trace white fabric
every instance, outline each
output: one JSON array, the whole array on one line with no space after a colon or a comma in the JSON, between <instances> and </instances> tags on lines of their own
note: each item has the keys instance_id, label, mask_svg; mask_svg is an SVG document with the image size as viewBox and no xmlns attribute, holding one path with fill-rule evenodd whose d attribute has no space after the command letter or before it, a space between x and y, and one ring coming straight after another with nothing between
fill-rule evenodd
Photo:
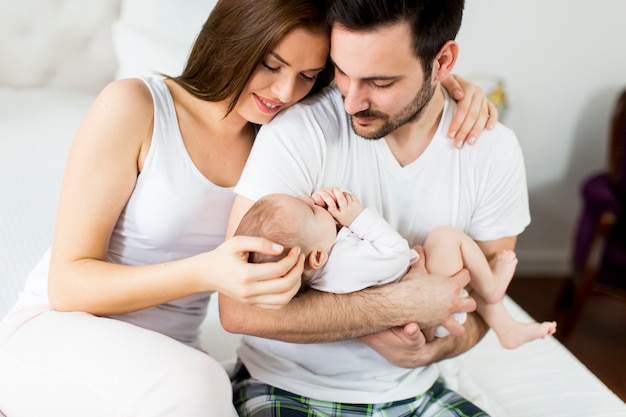
<instances>
[{"instance_id":1,"label":"white fabric","mask_svg":"<svg viewBox=\"0 0 626 417\"><path fill-rule=\"evenodd\" d=\"M111 24L116 17L119 9L120 0L100 0L93 2L87 2L83 0L0 0L0 84L18 86L60 86L89 91L98 91L108 82L112 80L116 65L111 38Z\"/></svg>"},{"instance_id":2,"label":"white fabric","mask_svg":"<svg viewBox=\"0 0 626 417\"><path fill-rule=\"evenodd\" d=\"M113 25L113 40L118 66L115 76L117 79L142 76L154 73L163 73L173 76L181 74L194 41L215 4L217 0L186 0L182 2L173 0L122 0L122 7L120 15Z\"/></svg>"},{"instance_id":3,"label":"white fabric","mask_svg":"<svg viewBox=\"0 0 626 417\"><path fill-rule=\"evenodd\" d=\"M563 417L626 417L626 404L612 392L562 345L553 337L535 340L511 350L500 347L496 332L490 331L473 349L453 360L453 364L445 364L444 376L451 376L454 384L464 391L473 385L470 394L483 393L480 397L489 403L488 408L493 417L535 417L540 416ZM507 310L518 322L533 322L532 318L509 297L505 297L503 301ZM623 358L613 358L617 367L623 362ZM454 368L460 369L459 373L455 375ZM466 385L469 376L472 384Z\"/></svg>"},{"instance_id":4,"label":"white fabric","mask_svg":"<svg viewBox=\"0 0 626 417\"><path fill-rule=\"evenodd\" d=\"M355 219L349 227L341 227L330 253L327 263L321 268L316 270L308 284L312 288L322 291L337 293L346 293L356 291L368 287L392 282L402 277L406 273L412 258L417 260L417 252L409 248L407 241L383 219L372 210L365 208Z\"/></svg>"},{"instance_id":5,"label":"white fabric","mask_svg":"<svg viewBox=\"0 0 626 417\"><path fill-rule=\"evenodd\" d=\"M0 86L0 179L0 257L0 317L4 316L15 302L28 274L42 254L51 245L58 199L65 162L75 131L94 99L94 94L52 87L40 88L15 88Z\"/></svg>"},{"instance_id":6,"label":"white fabric","mask_svg":"<svg viewBox=\"0 0 626 417\"><path fill-rule=\"evenodd\" d=\"M47 416L51 417L118 416L130 417L183 416L236 416L231 401L231 388L228 377L221 365L206 354L159 333L140 328L118 320L96 317L82 312L64 313L52 311L48 306L33 306L14 310L5 317L0 327L0 407L7 416L16 417Z\"/></svg>"},{"instance_id":7,"label":"white fabric","mask_svg":"<svg viewBox=\"0 0 626 417\"><path fill-rule=\"evenodd\" d=\"M268 193L281 192L298 196L310 194L320 188L336 186L349 190L359 197L365 206L374 208L413 245L422 243L429 231L438 225L450 225L464 231L477 240L492 240L521 233L530 221L523 158L514 134L502 125L482 135L476 146L466 146L460 151L453 148L452 141L445 136L456 107L455 103L447 96L440 124L429 146L417 160L403 167L398 164L384 141L364 140L353 133L338 90L330 88L320 95L282 113L260 131L236 192L253 201ZM408 398L428 388L438 376L436 366L413 369L395 368L368 347L355 340L313 345L306 348L318 351L301 353L302 345L287 345L280 342L244 336L239 355L254 377L264 382L304 395L323 400L367 403L390 401ZM305 361L307 354L318 359L315 369L307 368Z\"/></svg>"}]
</instances>

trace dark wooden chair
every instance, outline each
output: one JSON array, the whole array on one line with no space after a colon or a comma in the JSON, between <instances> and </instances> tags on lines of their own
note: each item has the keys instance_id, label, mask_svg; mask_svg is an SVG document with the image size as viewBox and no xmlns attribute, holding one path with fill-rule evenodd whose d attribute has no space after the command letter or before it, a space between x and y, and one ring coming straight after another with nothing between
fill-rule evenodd
<instances>
[{"instance_id":1,"label":"dark wooden chair","mask_svg":"<svg viewBox=\"0 0 626 417\"><path fill-rule=\"evenodd\" d=\"M566 283L559 300L559 307L562 311L559 327L560 337L567 337L574 328L587 299L594 292L600 292L618 297L626 302L626 89L618 99L612 116L610 134L609 163L606 171L593 175L582 184L581 191L583 205L575 236L573 256L573 278Z\"/></svg>"}]
</instances>

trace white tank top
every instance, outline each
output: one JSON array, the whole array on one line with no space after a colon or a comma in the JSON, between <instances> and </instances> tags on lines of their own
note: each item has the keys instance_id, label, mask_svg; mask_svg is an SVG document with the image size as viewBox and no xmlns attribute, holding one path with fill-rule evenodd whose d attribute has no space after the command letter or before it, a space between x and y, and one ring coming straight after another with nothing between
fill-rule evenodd
<instances>
[{"instance_id":1,"label":"white tank top","mask_svg":"<svg viewBox=\"0 0 626 417\"><path fill-rule=\"evenodd\" d=\"M168 88L161 78L141 78L150 90L154 103L154 130L150 148L135 187L115 226L109 246L108 262L126 265L139 265L169 262L212 250L224 241L229 214L235 195L232 188L219 187L208 180L193 163L183 143L172 98ZM201 293L143 310L111 317L160 332L192 346L199 347L199 327L205 317L210 293ZM49 256L45 256L29 277L28 282L18 304L32 304L47 298L47 275Z\"/></svg>"}]
</instances>

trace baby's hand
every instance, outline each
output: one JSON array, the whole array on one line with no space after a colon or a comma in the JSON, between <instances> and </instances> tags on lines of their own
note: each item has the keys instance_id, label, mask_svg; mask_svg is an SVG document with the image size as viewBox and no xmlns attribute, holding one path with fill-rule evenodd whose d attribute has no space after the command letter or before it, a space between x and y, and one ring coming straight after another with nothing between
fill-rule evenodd
<instances>
[{"instance_id":1,"label":"baby's hand","mask_svg":"<svg viewBox=\"0 0 626 417\"><path fill-rule=\"evenodd\" d=\"M333 217L343 226L349 226L363 210L362 204L357 197L336 187L319 189L311 195L313 200L314 200L315 204L326 208Z\"/></svg>"}]
</instances>

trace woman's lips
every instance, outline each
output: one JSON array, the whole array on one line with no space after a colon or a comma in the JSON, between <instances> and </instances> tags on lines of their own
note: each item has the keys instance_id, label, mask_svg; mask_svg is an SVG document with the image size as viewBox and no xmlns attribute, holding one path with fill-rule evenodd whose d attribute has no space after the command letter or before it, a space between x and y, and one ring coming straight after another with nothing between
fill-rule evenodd
<instances>
[{"instance_id":1,"label":"woman's lips","mask_svg":"<svg viewBox=\"0 0 626 417\"><path fill-rule=\"evenodd\" d=\"M266 114L273 115L282 109L282 104L269 100L260 97L255 94L253 94L258 107L262 112Z\"/></svg>"}]
</instances>

